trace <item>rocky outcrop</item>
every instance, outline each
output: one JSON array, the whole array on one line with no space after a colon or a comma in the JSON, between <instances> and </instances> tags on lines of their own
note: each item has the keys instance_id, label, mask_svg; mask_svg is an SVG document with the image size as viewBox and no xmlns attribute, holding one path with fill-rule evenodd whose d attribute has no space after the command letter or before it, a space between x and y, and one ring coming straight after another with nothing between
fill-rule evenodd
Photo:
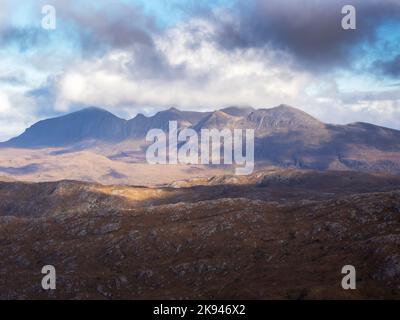
<instances>
[{"instance_id":1,"label":"rocky outcrop","mask_svg":"<svg viewBox=\"0 0 400 320\"><path fill-rule=\"evenodd\" d=\"M286 176L302 177L302 184L293 185L284 180L284 189L279 189L284 172L280 172L279 185L258 186L226 185L156 189L94 185L75 182L62 182L55 184L24 184L2 183L0 189L0 204L7 200L8 207L2 207L0 222L0 274L5 275L0 282L0 299L7 299L269 299L274 298L289 299L400 298L399 257L400 231L399 227L400 207L400 193L395 187L377 192L354 193L348 187L343 193L326 195L305 197L297 186L311 184L305 177L312 173L291 173ZM49 293L42 290L40 286L42 265L55 265L58 274L57 290ZM357 268L357 291L345 291L340 288L342 267L349 264ZM267 174L258 173L258 181L264 181ZM215 188L226 188L219 194ZM346 178L358 181L353 175ZM298 195L289 197L289 192Z\"/></svg>"}]
</instances>

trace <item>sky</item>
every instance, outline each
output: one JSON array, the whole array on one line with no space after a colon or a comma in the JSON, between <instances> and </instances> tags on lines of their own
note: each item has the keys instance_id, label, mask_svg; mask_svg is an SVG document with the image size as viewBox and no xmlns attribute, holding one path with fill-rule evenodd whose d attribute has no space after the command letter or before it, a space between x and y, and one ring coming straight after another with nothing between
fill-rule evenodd
<instances>
[{"instance_id":1,"label":"sky","mask_svg":"<svg viewBox=\"0 0 400 320\"><path fill-rule=\"evenodd\" d=\"M400 129L400 0L390 0L168 0L71 1L67 0L0 0L0 142L15 136L37 121L75 111L90 106L102 107L121 117L130 118L140 112L149 115L166 108L175 107L185 110L213 110L229 106L252 106L256 108L267 108L285 104L301 109L325 122L342 124L360 121ZM356 8L357 30L344 30L341 25L343 5L352 4ZM53 5L56 13L56 28L50 31L42 27L43 5Z\"/></svg>"}]
</instances>

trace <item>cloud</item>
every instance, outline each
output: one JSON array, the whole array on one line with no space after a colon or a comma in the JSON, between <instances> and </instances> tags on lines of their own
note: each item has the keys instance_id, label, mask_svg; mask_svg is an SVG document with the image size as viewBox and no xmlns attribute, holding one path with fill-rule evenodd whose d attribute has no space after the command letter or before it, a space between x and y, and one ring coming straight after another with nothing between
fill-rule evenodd
<instances>
[{"instance_id":1,"label":"cloud","mask_svg":"<svg viewBox=\"0 0 400 320\"><path fill-rule=\"evenodd\" d=\"M12 72L14 73L8 72L3 72L1 73L0 74L0 83L5 84L12 86L20 86L26 84L26 80L25 76L23 72Z\"/></svg>"},{"instance_id":2,"label":"cloud","mask_svg":"<svg viewBox=\"0 0 400 320\"><path fill-rule=\"evenodd\" d=\"M5 18L6 23L0 23L0 47L13 46L22 51L40 49L46 46L73 46L76 54L99 55L104 54L109 48L127 48L139 44L152 46L152 34L160 32L153 17L145 14L142 6L138 5L133 1L119 1L111 4L105 0L77 2L62 0L55 0L50 3L56 9L57 28L53 31L44 30L40 27L43 16L41 12L43 1L33 0L27 4L26 1L19 0L11 1L5 0L2 4L2 14Z\"/></svg>"},{"instance_id":3,"label":"cloud","mask_svg":"<svg viewBox=\"0 0 400 320\"><path fill-rule=\"evenodd\" d=\"M24 52L30 49L39 47L48 43L49 39L48 34L44 32L39 28L26 27L22 28L12 27L13 26L2 29L0 32L0 46L4 47L7 46L14 46L18 50Z\"/></svg>"},{"instance_id":4,"label":"cloud","mask_svg":"<svg viewBox=\"0 0 400 320\"><path fill-rule=\"evenodd\" d=\"M8 98L4 93L0 92L0 114L4 114L10 111L11 110L11 106Z\"/></svg>"},{"instance_id":5,"label":"cloud","mask_svg":"<svg viewBox=\"0 0 400 320\"><path fill-rule=\"evenodd\" d=\"M268 45L288 52L296 58L300 66L310 70L323 71L338 67L349 68L352 64L363 52L361 46L366 43L373 45L378 38L376 32L382 23L400 18L400 3L396 0L355 0L351 2L357 9L357 30L343 30L341 26L341 8L349 2L344 0L329 1L323 0L290 0L286 1L274 0L251 0L240 2L234 11L227 14L217 12L214 16L214 21L218 26L219 31L216 41L223 49L232 50L239 48L262 48Z\"/></svg>"},{"instance_id":6,"label":"cloud","mask_svg":"<svg viewBox=\"0 0 400 320\"><path fill-rule=\"evenodd\" d=\"M377 86L376 90L372 89L363 91L339 89L336 81L331 78L322 77L318 79L320 89L308 96L308 103L311 107L310 111L318 118L327 123L344 124L355 122L366 122L387 127L400 129L400 89L382 89ZM371 84L371 88L375 87Z\"/></svg>"},{"instance_id":7,"label":"cloud","mask_svg":"<svg viewBox=\"0 0 400 320\"><path fill-rule=\"evenodd\" d=\"M32 123L35 117L33 116L35 104L34 101L19 94L14 92L7 92L0 89L0 141L3 141L11 137L21 133L25 130L28 124Z\"/></svg>"},{"instance_id":8,"label":"cloud","mask_svg":"<svg viewBox=\"0 0 400 320\"><path fill-rule=\"evenodd\" d=\"M145 14L142 7L133 3L123 2L118 2L111 5L108 1L90 2L75 4L70 1L59 1L55 3L56 8L61 7L60 14L61 23L66 22L73 32L76 31L81 48L85 51L93 53L100 49L107 48L119 49L120 48L128 48L139 44L151 47L153 42L152 38L152 34L159 31L153 18Z\"/></svg>"},{"instance_id":9,"label":"cloud","mask_svg":"<svg viewBox=\"0 0 400 320\"><path fill-rule=\"evenodd\" d=\"M304 72L294 72L290 67L290 57L281 65L276 64L277 57L284 57L283 53L271 50L267 56L258 49L245 49L233 52L221 51L214 42L207 41L216 32L213 25L204 20L194 20L189 23L183 23L169 30L165 34L154 38L155 51L163 64L148 63L147 59L153 60L151 54L147 55L140 51L115 50L100 59L82 61L68 69L57 84L58 92L57 106L61 110L67 110L76 104L93 105L100 105L115 109L122 105L136 106L136 108L177 106L183 108L215 108L234 104L239 105L272 106L283 101L293 104L308 82L310 76ZM153 65L150 69L142 66ZM192 32L198 30L197 34Z\"/></svg>"},{"instance_id":10,"label":"cloud","mask_svg":"<svg viewBox=\"0 0 400 320\"><path fill-rule=\"evenodd\" d=\"M172 106L185 109L208 110L234 105L251 105L255 107L270 107L284 103L299 107L327 122L372 121L380 124L400 127L398 108L400 98L396 90L387 90L387 79L398 77L397 42L387 37L396 29L388 27L384 34L379 28L400 17L400 2L396 0L353 0L357 10L358 27L356 31L344 31L341 27L341 7L349 1L295 0L238 0L233 2L219 1L220 5L200 5L191 1L179 6L179 18L170 19L167 25L160 24L159 20L166 21L169 17L153 17L137 1L121 1L111 4L106 0L80 2L61 0L52 1L57 11L57 30L50 33L39 28L41 1L34 0L27 8L21 0L9 1L1 13L8 22L0 21L0 89L7 98L8 106L0 117L0 123L13 122L15 131L39 119L93 105L107 108L124 117L140 112L150 112ZM353 82L340 75L343 70L348 73ZM161 1L156 11L163 15ZM374 75L380 75L378 81L372 82ZM372 83L377 91L368 91Z\"/></svg>"},{"instance_id":11,"label":"cloud","mask_svg":"<svg viewBox=\"0 0 400 320\"><path fill-rule=\"evenodd\" d=\"M207 18L197 17L152 36L152 46L136 45L112 50L100 58L82 60L66 69L64 73L55 83L57 95L55 99L57 110L65 112L80 106L100 105L122 115L176 106L185 109L208 110L233 105L251 105L255 107L270 107L284 103L299 107L325 121L333 123L347 123L353 121L368 121L400 128L396 109L400 99L396 92L383 92L343 91L346 87L339 88L335 75L330 73L316 74L314 69L298 68L298 57L289 51L270 43L259 46L241 46L231 50L223 49L216 40L220 35L219 24ZM309 89L314 86L320 86L318 94L309 94ZM387 113L382 117L382 110Z\"/></svg>"},{"instance_id":12,"label":"cloud","mask_svg":"<svg viewBox=\"0 0 400 320\"><path fill-rule=\"evenodd\" d=\"M376 70L381 74L396 78L400 77L400 54L399 54L392 59L383 61L384 60L381 60L375 61L373 65Z\"/></svg>"},{"instance_id":13,"label":"cloud","mask_svg":"<svg viewBox=\"0 0 400 320\"><path fill-rule=\"evenodd\" d=\"M347 93L342 93L342 101L347 104L357 104L361 102L371 102L371 101L375 102L384 101L400 101L400 90L387 90L383 91L358 91Z\"/></svg>"}]
</instances>

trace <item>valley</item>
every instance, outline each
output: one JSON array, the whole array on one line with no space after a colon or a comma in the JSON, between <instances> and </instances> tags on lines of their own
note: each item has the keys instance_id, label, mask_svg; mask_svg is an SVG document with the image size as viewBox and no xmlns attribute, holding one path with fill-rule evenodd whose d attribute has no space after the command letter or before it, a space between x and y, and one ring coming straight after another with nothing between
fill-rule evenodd
<instances>
[{"instance_id":1,"label":"valley","mask_svg":"<svg viewBox=\"0 0 400 320\"><path fill-rule=\"evenodd\" d=\"M325 172L294 170L258 171L249 177L226 176L178 181L158 188L104 185L69 181L37 183L6 181L0 183L0 274L0 299L304 299L370 299L399 298L400 260L399 251L400 177L379 174L375 175L353 172ZM42 265L54 265L57 270L57 290L45 292L40 287ZM340 285L342 279L341 268L349 264L357 268L357 290L344 291Z\"/></svg>"},{"instance_id":2,"label":"valley","mask_svg":"<svg viewBox=\"0 0 400 320\"><path fill-rule=\"evenodd\" d=\"M0 285L0 299L306 299L398 299L400 295L400 174L400 132L364 123L341 125L325 124L297 109L285 105L270 109L229 108L211 112L180 111L174 108L160 112L150 118L140 115L130 120L121 119L102 109L90 108L58 118L44 120L27 129L22 135L0 145ZM155 127L167 131L170 121L176 121L179 130L190 129L199 132L204 129L252 129L255 133L255 170L252 175L237 176L233 165L151 165L146 162L146 133ZM57 291L44 291L41 286L42 268L51 264L57 271ZM343 290L341 269L346 265L356 266L357 274L357 290Z\"/></svg>"}]
</instances>

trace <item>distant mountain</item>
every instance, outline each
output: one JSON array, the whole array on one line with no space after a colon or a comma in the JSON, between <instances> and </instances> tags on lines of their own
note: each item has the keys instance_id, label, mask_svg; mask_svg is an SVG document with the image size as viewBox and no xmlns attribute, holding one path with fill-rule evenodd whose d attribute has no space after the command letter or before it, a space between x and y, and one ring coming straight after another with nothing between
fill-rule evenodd
<instances>
[{"instance_id":1,"label":"distant mountain","mask_svg":"<svg viewBox=\"0 0 400 320\"><path fill-rule=\"evenodd\" d=\"M347 125L335 125L325 124L299 110L286 106L280 107L268 110L258 110L248 116L245 122L245 126L254 128L256 132L256 158L268 160L269 162L282 167L290 167L325 170L330 169L348 169L364 171L375 171L400 172L400 131L381 127L370 124L358 123Z\"/></svg>"},{"instance_id":2,"label":"distant mountain","mask_svg":"<svg viewBox=\"0 0 400 320\"><path fill-rule=\"evenodd\" d=\"M25 148L38 147L46 147L51 146L55 147L68 145L91 139L113 142L118 141L125 138L126 134L126 125L127 121L117 117L109 112L99 108L92 107L80 111L56 118L49 119L38 122L29 128L21 135L6 142L3 146L12 147L21 147Z\"/></svg>"},{"instance_id":3,"label":"distant mountain","mask_svg":"<svg viewBox=\"0 0 400 320\"><path fill-rule=\"evenodd\" d=\"M130 120L121 119L107 111L97 108L90 108L57 118L40 121L26 130L23 134L0 145L0 147L23 148L57 147L66 148L67 152L89 149L112 160L125 161L131 163L143 158L143 148L146 143L144 138L149 130L156 128L168 131L169 121L177 121L179 128L192 128L199 132L203 129L255 129L255 158L258 163L286 168L290 167L304 169L335 170L381 171L400 174L400 131L377 126L366 123L355 123L347 125L338 125L326 124L298 109L285 105L269 109L260 109L231 107L212 112L181 111L175 108L159 112L153 116L147 117L141 114ZM93 142L101 144L101 148L93 149ZM0 172L8 172L15 169L6 167ZM132 140L136 142L133 150Z\"/></svg>"},{"instance_id":4,"label":"distant mountain","mask_svg":"<svg viewBox=\"0 0 400 320\"><path fill-rule=\"evenodd\" d=\"M241 118L233 116L222 111L215 111L202 119L195 125L193 127L196 131L200 131L202 129L216 129L220 130L225 129L233 129L238 127L238 123Z\"/></svg>"},{"instance_id":5,"label":"distant mountain","mask_svg":"<svg viewBox=\"0 0 400 320\"><path fill-rule=\"evenodd\" d=\"M210 113L195 112L187 111L181 111L175 108L172 108L167 110L159 112L151 117L147 117L141 114L138 115L134 118L128 121L127 130L127 134L126 138L140 138L145 137L148 131L155 128L164 130L168 131L170 121L178 121L178 127L181 128L190 127L194 125Z\"/></svg>"},{"instance_id":6,"label":"distant mountain","mask_svg":"<svg viewBox=\"0 0 400 320\"><path fill-rule=\"evenodd\" d=\"M43 120L38 122L26 130L23 134L4 143L0 143L0 147L32 148L43 147L59 147L71 145L89 140L112 143L119 142L132 138L141 138L145 137L148 131L154 128L168 130L170 121L177 121L180 128L193 126L211 113L206 112L179 111L175 108L159 112L153 116L149 117L139 114L134 118L128 121L117 117L108 111L95 107L91 107L64 116Z\"/></svg>"},{"instance_id":7,"label":"distant mountain","mask_svg":"<svg viewBox=\"0 0 400 320\"><path fill-rule=\"evenodd\" d=\"M260 109L250 113L242 122L241 127L252 128L257 131L257 137L279 132L300 131L307 131L313 129L318 130L324 128L324 124L301 110L286 105L282 105L275 108L269 109Z\"/></svg>"},{"instance_id":8,"label":"distant mountain","mask_svg":"<svg viewBox=\"0 0 400 320\"><path fill-rule=\"evenodd\" d=\"M255 111L255 109L251 107L242 107L232 106L219 110L221 111L232 116L241 117L245 117L247 116L254 111Z\"/></svg>"}]
</instances>

